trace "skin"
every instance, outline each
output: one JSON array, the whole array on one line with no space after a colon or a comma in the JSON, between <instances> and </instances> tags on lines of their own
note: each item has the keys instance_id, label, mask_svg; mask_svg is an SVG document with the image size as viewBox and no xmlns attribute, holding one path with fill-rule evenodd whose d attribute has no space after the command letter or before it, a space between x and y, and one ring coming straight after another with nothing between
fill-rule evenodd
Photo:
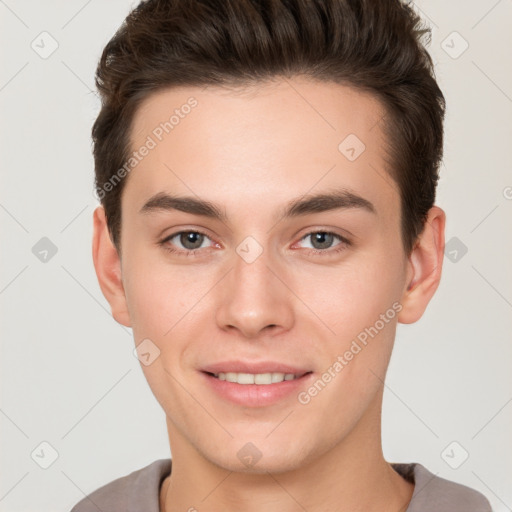
<instances>
[{"instance_id":1,"label":"skin","mask_svg":"<svg viewBox=\"0 0 512 512\"><path fill-rule=\"evenodd\" d=\"M98 280L116 321L132 328L136 345L148 337L160 350L160 356L142 370L166 415L173 467L160 492L160 510L257 511L405 511L414 489L383 458L380 429L383 382L393 346L397 322L412 323L421 317L439 283L443 261L445 213L435 205L411 254L405 254L400 233L400 200L398 188L387 172L382 129L383 107L373 96L345 86L293 78L243 89L179 87L152 94L138 109L132 127L132 148L139 148L155 128L192 95L199 103L130 173L122 197L121 258L111 242L102 206L94 211L93 257ZM350 347L352 341L398 301L402 309L307 405L300 404L295 393L272 406L246 407L229 402L212 391L199 371L204 365L226 360L277 361L312 370L304 391ZM293 199L342 187L372 202L375 214L360 208L339 209L292 218L280 218L283 207ZM216 203L228 217L223 221L174 210L140 214L144 202L158 192L189 195ZM157 242L186 229L197 229L208 235L194 257L170 252ZM355 134L367 147L352 163L337 148L347 134ZM235 250L247 236L253 236L264 251L249 264ZM317 232L332 232L351 241L348 246L335 237L322 255L311 253ZM249 442L262 454L255 466L245 466L236 453ZM187 250L179 236L165 242L168 248Z\"/></svg>"}]
</instances>

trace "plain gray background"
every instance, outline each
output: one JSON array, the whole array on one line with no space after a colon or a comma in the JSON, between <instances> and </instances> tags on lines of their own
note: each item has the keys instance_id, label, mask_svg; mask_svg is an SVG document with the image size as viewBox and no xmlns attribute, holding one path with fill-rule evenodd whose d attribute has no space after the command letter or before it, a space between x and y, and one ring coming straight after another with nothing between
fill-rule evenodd
<instances>
[{"instance_id":1,"label":"plain gray background","mask_svg":"<svg viewBox=\"0 0 512 512\"><path fill-rule=\"evenodd\" d=\"M114 321L96 280L91 256L92 214L97 202L94 196L90 130L99 106L94 90L94 71L102 49L136 1L121 0L16 1L0 0L2 62L0 71L1 167L0 215L2 230L0 286L2 348L1 457L0 511L68 511L79 499L101 485L161 458L170 457L164 414L152 395L133 352L132 332ZM447 101L445 154L437 203L447 211L447 248L441 285L423 318L416 325L400 326L388 376L384 403L383 442L387 460L420 462L435 474L470 486L486 494L496 512L512 510L512 340L512 171L512 61L511 0L417 1L416 5L434 32L429 50L437 63L437 77Z\"/></svg>"}]
</instances>

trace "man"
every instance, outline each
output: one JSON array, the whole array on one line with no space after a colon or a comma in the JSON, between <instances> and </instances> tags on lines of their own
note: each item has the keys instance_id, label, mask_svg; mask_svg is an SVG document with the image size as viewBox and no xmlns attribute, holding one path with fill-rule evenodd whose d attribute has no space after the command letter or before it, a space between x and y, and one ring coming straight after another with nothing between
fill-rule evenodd
<instances>
[{"instance_id":1,"label":"man","mask_svg":"<svg viewBox=\"0 0 512 512\"><path fill-rule=\"evenodd\" d=\"M93 129L97 192L102 204L94 213L93 257L98 279L116 321L132 328L142 369L166 415L172 459L158 461L95 491L74 507L73 511L298 511L490 511L488 500L473 489L436 477L420 464L389 464L382 455L380 427L383 386L398 323L413 323L422 316L439 283L443 259L445 214L434 202L443 142L444 99L433 76L431 59L419 40L424 31L412 8L396 0L375 1L147 0L134 9L104 51L96 75L103 106Z\"/></svg>"}]
</instances>

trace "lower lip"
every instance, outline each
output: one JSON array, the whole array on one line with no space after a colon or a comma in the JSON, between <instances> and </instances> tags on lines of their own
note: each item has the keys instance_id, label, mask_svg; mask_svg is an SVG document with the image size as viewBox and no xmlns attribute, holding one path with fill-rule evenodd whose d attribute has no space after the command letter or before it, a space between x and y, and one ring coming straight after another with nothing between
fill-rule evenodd
<instances>
[{"instance_id":1,"label":"lower lip","mask_svg":"<svg viewBox=\"0 0 512 512\"><path fill-rule=\"evenodd\" d=\"M305 388L307 381L309 381L313 374L309 373L295 379L266 385L250 384L240 384L221 380L205 372L201 372L207 382L215 392L223 398L242 406L253 407L261 407L274 404Z\"/></svg>"}]
</instances>

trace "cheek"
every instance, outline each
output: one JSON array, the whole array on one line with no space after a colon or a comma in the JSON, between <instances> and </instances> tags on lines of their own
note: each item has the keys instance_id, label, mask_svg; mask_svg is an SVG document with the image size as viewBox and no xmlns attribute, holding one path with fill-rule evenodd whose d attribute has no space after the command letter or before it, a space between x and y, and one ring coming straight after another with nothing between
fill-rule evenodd
<instances>
[{"instance_id":1,"label":"cheek","mask_svg":"<svg viewBox=\"0 0 512 512\"><path fill-rule=\"evenodd\" d=\"M320 358L322 362L320 374L312 387L303 390L299 402L305 406L324 428L326 439L336 440L341 432L348 433L362 416L376 397L381 388L393 347L398 312L402 309L391 276L385 278L367 268L362 273L363 277L356 272L332 280L326 297L318 295L318 305L323 305L319 311L323 322L327 324L334 333L323 337ZM372 275L377 281L371 280Z\"/></svg>"},{"instance_id":2,"label":"cheek","mask_svg":"<svg viewBox=\"0 0 512 512\"><path fill-rule=\"evenodd\" d=\"M321 323L328 327L339 348L348 340L352 339L366 328L371 326L396 303L400 300L403 268L398 263L399 259L391 257L383 258L373 254L367 257L363 255L336 267L312 267L306 272L302 272L299 278L295 277L295 287L297 294ZM390 315L394 312L392 308Z\"/></svg>"},{"instance_id":3,"label":"cheek","mask_svg":"<svg viewBox=\"0 0 512 512\"><path fill-rule=\"evenodd\" d=\"M168 376L162 375L155 377L156 368L165 368L174 375L181 375L185 368L194 358L194 349L204 334L205 318L211 319L211 305L208 294L215 283L215 276L206 266L200 270L184 265L171 265L161 261L157 262L145 263L143 257L138 258L137 253L131 253L124 270L126 277L125 292L132 325L134 340L137 345L148 338L159 350L158 364L142 368L152 388L159 386L161 381L166 381Z\"/></svg>"},{"instance_id":4,"label":"cheek","mask_svg":"<svg viewBox=\"0 0 512 512\"><path fill-rule=\"evenodd\" d=\"M358 254L358 258L338 272L331 271L328 276L324 276L324 294L319 293L317 288L311 287L303 293L316 291L315 298L321 318L334 332L325 346L323 357L324 368L328 373L325 377L329 382L314 406L321 409L333 404L343 404L343 410L330 409L337 422L343 422L344 413L354 420L362 414L381 386L391 354L394 341L398 313L401 309L400 299L403 280L404 264L399 245L383 245L381 249ZM322 388L322 382L317 387Z\"/></svg>"},{"instance_id":5,"label":"cheek","mask_svg":"<svg viewBox=\"0 0 512 512\"><path fill-rule=\"evenodd\" d=\"M157 400L165 410L172 410L177 414L183 413L182 392L179 384L183 379L181 368L184 353L190 340L182 334L188 332L191 325L197 321L197 315L200 310L199 301L206 291L205 284L197 282L185 267L178 268L163 264L147 263L142 255L132 252L124 268L126 277L125 290L132 326L134 340L136 345L143 343L151 355L151 361L147 365L141 357L141 368L150 387Z\"/></svg>"},{"instance_id":6,"label":"cheek","mask_svg":"<svg viewBox=\"0 0 512 512\"><path fill-rule=\"evenodd\" d=\"M134 331L143 336L150 337L163 338L172 332L175 325L194 311L194 306L198 304L207 289L207 282L196 272L191 272L187 266L170 266L160 259L154 261L147 258L140 252L127 252L127 260L123 267L125 293Z\"/></svg>"}]
</instances>

